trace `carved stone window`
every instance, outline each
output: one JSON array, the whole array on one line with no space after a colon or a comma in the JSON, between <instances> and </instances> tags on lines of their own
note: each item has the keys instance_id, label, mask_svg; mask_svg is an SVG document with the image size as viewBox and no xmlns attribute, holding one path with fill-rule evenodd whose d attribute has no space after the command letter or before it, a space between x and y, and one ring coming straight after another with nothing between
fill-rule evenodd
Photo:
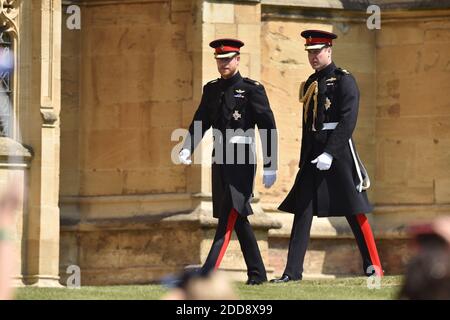
<instances>
[{"instance_id":1,"label":"carved stone window","mask_svg":"<svg viewBox=\"0 0 450 320\"><path fill-rule=\"evenodd\" d=\"M16 93L14 89L15 57L18 31L17 33L16 19L18 15L19 0L0 0L0 137L9 137L13 138L14 134L15 112L15 97Z\"/></svg>"},{"instance_id":2,"label":"carved stone window","mask_svg":"<svg viewBox=\"0 0 450 320\"><path fill-rule=\"evenodd\" d=\"M0 35L0 136L7 137L12 137L13 111L13 98L12 77L14 69L13 66L13 54L11 46L12 43L9 34L5 32L1 32Z\"/></svg>"}]
</instances>

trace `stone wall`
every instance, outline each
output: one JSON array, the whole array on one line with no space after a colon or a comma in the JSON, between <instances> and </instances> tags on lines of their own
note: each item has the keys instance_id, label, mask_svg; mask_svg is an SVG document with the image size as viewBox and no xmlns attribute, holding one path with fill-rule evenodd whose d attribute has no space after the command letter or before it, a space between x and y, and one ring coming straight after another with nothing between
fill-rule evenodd
<instances>
[{"instance_id":1,"label":"stone wall","mask_svg":"<svg viewBox=\"0 0 450 320\"><path fill-rule=\"evenodd\" d=\"M450 103L448 99L448 93L450 89L450 59L448 53L450 46L450 25L447 12L437 12L433 15L422 13L408 19L390 19L385 22L377 39L377 101L376 124L376 173L374 189L374 199L378 206L379 218L378 222L381 229L402 228L407 222L428 220L437 215L450 214Z\"/></svg>"},{"instance_id":2,"label":"stone wall","mask_svg":"<svg viewBox=\"0 0 450 320\"><path fill-rule=\"evenodd\" d=\"M181 111L184 103L192 101L192 60L189 44L189 28L192 23L189 6L171 7L169 2L151 2L123 4L86 4L83 8L83 19L80 69L82 78L80 104L80 187L79 194L85 196L177 192L185 192L184 168L173 164L170 158L172 145L170 138L172 130L181 126Z\"/></svg>"},{"instance_id":3,"label":"stone wall","mask_svg":"<svg viewBox=\"0 0 450 320\"><path fill-rule=\"evenodd\" d=\"M450 88L450 59L447 53L450 46L449 28L450 24L447 19L412 21L407 23L393 22L384 24L382 31L377 39L377 62L379 66L377 76L377 112L376 116L377 152L376 202L380 204L418 204L422 205L439 204L448 204L450 200L450 173L448 164L450 163L450 142L449 138L450 106L446 93Z\"/></svg>"},{"instance_id":4,"label":"stone wall","mask_svg":"<svg viewBox=\"0 0 450 320\"><path fill-rule=\"evenodd\" d=\"M195 251L186 250L186 256L192 255L186 260L176 252L178 246L182 252L189 244L188 237L193 229L179 228L164 220L175 213L186 213L193 205L186 186L187 167L174 165L171 160L171 151L176 142L171 141L172 130L182 127L184 109L193 105L194 50L200 47L194 35L196 16L196 1L92 1L80 1L82 30L69 30L63 27L63 100L61 193L60 202L62 210L61 255L61 275L65 277L65 270L68 265L75 264L81 267L83 284L147 282L185 264L197 262ZM185 236L182 240L175 236L170 242L166 235L178 235ZM162 257L173 255L173 263Z\"/></svg>"},{"instance_id":5,"label":"stone wall","mask_svg":"<svg viewBox=\"0 0 450 320\"><path fill-rule=\"evenodd\" d=\"M171 163L171 150L176 143L170 140L173 129L182 127L183 109L193 104L193 31L194 19L192 6L196 2L184 1L149 1L125 3L118 1L85 1L81 3L82 25L79 31L64 29L63 40L64 90L63 142L61 180L62 185L61 200L66 209L64 213L65 217L77 219L76 209L72 208L73 201L80 201L79 197L115 196L116 203L121 196L147 194L182 193L186 192L186 168ZM105 216L91 211L89 218ZM121 216L131 216L133 212L124 210Z\"/></svg>"}]
</instances>

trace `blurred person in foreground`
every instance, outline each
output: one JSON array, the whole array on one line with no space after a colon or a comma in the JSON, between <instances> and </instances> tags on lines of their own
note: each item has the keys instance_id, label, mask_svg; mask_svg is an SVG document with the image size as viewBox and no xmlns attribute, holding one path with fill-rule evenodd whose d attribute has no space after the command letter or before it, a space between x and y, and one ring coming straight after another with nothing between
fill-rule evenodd
<instances>
[{"instance_id":1,"label":"blurred person in foreground","mask_svg":"<svg viewBox=\"0 0 450 320\"><path fill-rule=\"evenodd\" d=\"M0 300L8 300L13 298L12 278L15 273L14 263L16 262L15 255L16 254L14 240L15 216L15 212L20 202L20 199L17 184L10 184L6 187L6 191L0 196Z\"/></svg>"},{"instance_id":2,"label":"blurred person in foreground","mask_svg":"<svg viewBox=\"0 0 450 320\"><path fill-rule=\"evenodd\" d=\"M224 273L219 271L199 272L196 270L187 270L178 278L174 286L167 294L162 297L162 300L236 300L237 298L231 283Z\"/></svg>"},{"instance_id":3,"label":"blurred person in foreground","mask_svg":"<svg viewBox=\"0 0 450 320\"><path fill-rule=\"evenodd\" d=\"M399 294L399 299L426 300L446 300L450 299L450 217L443 217L435 220L431 223L412 226L409 230L413 238L413 244L416 252L407 265L406 272L402 288Z\"/></svg>"},{"instance_id":4,"label":"blurred person in foreground","mask_svg":"<svg viewBox=\"0 0 450 320\"><path fill-rule=\"evenodd\" d=\"M13 299L12 277L14 274L15 252L14 237L15 215L15 211L21 201L19 195L19 184L15 181L11 181L4 187L0 196L0 300ZM11 72L14 66L14 61L12 51L6 47L0 47L0 73ZM6 97L2 83L0 90L0 100ZM6 119L0 119L0 126L4 126ZM0 110L0 114L4 114L5 110Z\"/></svg>"}]
</instances>

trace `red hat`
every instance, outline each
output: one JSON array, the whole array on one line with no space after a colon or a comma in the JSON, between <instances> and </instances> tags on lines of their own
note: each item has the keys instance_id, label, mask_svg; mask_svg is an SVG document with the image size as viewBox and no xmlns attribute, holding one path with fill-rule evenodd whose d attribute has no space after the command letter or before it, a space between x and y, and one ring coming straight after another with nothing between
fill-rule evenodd
<instances>
[{"instance_id":1,"label":"red hat","mask_svg":"<svg viewBox=\"0 0 450 320\"><path fill-rule=\"evenodd\" d=\"M216 59L225 58L231 58L240 53L240 47L244 46L244 43L242 41L235 39L230 39L226 38L228 39L218 39L213 41L209 44L210 46L211 47L215 49L215 57Z\"/></svg>"},{"instance_id":2,"label":"red hat","mask_svg":"<svg viewBox=\"0 0 450 320\"><path fill-rule=\"evenodd\" d=\"M321 49L322 48L326 46L332 46L332 39L338 38L337 37L337 35L333 33L328 32L319 30L306 30L301 33L301 36L305 38L306 39L305 50Z\"/></svg>"}]
</instances>

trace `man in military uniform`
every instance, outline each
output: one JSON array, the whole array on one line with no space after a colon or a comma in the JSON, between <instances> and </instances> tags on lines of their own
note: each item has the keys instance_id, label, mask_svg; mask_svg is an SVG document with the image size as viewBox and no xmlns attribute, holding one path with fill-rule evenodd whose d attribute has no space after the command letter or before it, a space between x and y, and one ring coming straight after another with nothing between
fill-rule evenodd
<instances>
[{"instance_id":1,"label":"man in military uniform","mask_svg":"<svg viewBox=\"0 0 450 320\"><path fill-rule=\"evenodd\" d=\"M208 256L201 271L218 269L234 229L239 240L248 271L248 284L253 285L267 281L266 270L251 226L247 217L253 213L250 205L253 195L254 176L256 171L254 130L256 124L260 133L263 150L264 164L263 182L266 188L270 188L276 180L277 161L276 128L274 117L264 87L258 82L241 76L238 70L240 59L240 48L244 45L243 41L232 39L219 39L209 43L214 50L220 78L209 82L204 86L202 98L189 129L189 134L180 153L180 163L191 164L190 156L207 130L212 126L214 141L212 168L212 182L213 216L219 219L214 240Z\"/></svg>"},{"instance_id":2,"label":"man in military uniform","mask_svg":"<svg viewBox=\"0 0 450 320\"><path fill-rule=\"evenodd\" d=\"M370 185L369 177L356 151L352 136L356 124L359 104L359 92L355 79L348 71L338 68L332 61L332 40L338 37L334 33L315 30L305 30L300 35L306 39L305 48L308 52L308 59L315 72L300 87L300 100L303 104L303 116L302 141L299 168L294 185L286 198L279 207L280 210L295 214L290 239L287 264L282 277L270 281L277 283L302 279L303 263L309 239L313 215L321 217L345 216L355 236L363 261L363 271L367 276L375 273L381 277L383 273L371 229L365 214L373 210L369 202L365 191Z\"/></svg>"}]
</instances>

